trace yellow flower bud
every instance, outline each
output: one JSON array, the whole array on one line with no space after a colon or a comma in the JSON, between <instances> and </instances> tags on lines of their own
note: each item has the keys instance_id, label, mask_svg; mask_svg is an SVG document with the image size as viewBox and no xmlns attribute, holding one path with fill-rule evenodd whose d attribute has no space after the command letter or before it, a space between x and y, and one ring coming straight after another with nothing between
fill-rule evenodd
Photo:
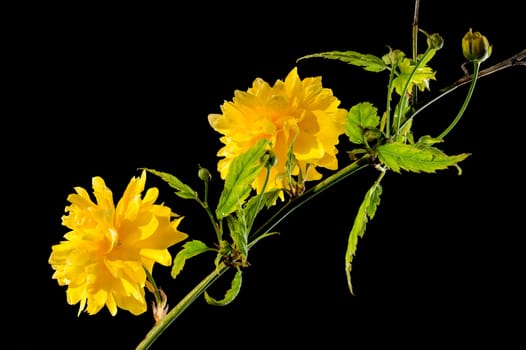
<instances>
[{"instance_id":1,"label":"yellow flower bud","mask_svg":"<svg viewBox=\"0 0 526 350\"><path fill-rule=\"evenodd\" d=\"M462 40L462 48L464 57L468 60L472 62L483 62L490 56L492 51L492 47L489 43L488 39L483 35L479 32L472 32L471 27L465 35Z\"/></svg>"}]
</instances>

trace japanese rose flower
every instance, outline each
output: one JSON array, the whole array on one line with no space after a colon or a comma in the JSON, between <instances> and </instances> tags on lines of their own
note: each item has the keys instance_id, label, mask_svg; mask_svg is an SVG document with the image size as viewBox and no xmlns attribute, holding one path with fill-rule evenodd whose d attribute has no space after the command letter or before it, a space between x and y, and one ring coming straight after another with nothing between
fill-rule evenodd
<instances>
[{"instance_id":1,"label":"japanese rose flower","mask_svg":"<svg viewBox=\"0 0 526 350\"><path fill-rule=\"evenodd\" d=\"M246 91L235 90L233 99L221 105L221 114L210 114L208 118L212 128L223 135L220 139L224 145L216 154L223 158L218 163L218 169L222 178L226 177L232 160L256 144L258 140L266 139L271 142L271 150L277 158L277 164L271 169L270 180L266 190L279 189L290 189L290 184L286 175L287 156L290 148L295 160L292 175L299 176L300 180L305 181L321 179L322 175L316 168L321 167L334 170L339 166L336 155L340 135L344 133L344 124L347 111L339 107L340 101L333 95L332 90L322 86L321 77L311 77L301 80L295 66L283 81L278 79L272 86L260 78L255 79L251 87ZM253 187L260 193L264 183L266 169L253 182Z\"/></svg>"},{"instance_id":2,"label":"japanese rose flower","mask_svg":"<svg viewBox=\"0 0 526 350\"><path fill-rule=\"evenodd\" d=\"M92 184L95 202L91 200L87 191L81 187L75 187L76 193L70 194L67 200L72 204L66 207L66 214L62 218L62 224L71 230L64 235L65 240L52 247L49 263L55 271L53 277L61 285L67 286L67 302L72 305L80 303L79 314L84 310L93 315L106 306L112 315L116 315L118 308L125 309L135 315L145 312L147 308L144 288L147 282L147 270L151 275L155 262L169 267L173 258L167 248L187 238L187 234L180 232L177 228L183 218L172 213L170 208L161 204L154 204L158 196L158 188L148 188L143 198L141 195L145 188L146 174L144 170L139 178L133 177L115 207L112 193L101 177L93 177Z\"/></svg>"}]
</instances>

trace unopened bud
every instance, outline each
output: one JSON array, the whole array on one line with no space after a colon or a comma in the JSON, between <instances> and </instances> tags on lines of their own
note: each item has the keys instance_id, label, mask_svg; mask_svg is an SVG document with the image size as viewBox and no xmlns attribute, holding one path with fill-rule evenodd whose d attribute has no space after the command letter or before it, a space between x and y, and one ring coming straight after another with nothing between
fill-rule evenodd
<instances>
[{"instance_id":1,"label":"unopened bud","mask_svg":"<svg viewBox=\"0 0 526 350\"><path fill-rule=\"evenodd\" d=\"M426 35L427 39L427 44L429 48L429 49L438 50L442 48L444 43L444 39L441 35L437 33L429 34L425 31L421 29L420 28L420 32L424 33Z\"/></svg>"},{"instance_id":2,"label":"unopened bud","mask_svg":"<svg viewBox=\"0 0 526 350\"><path fill-rule=\"evenodd\" d=\"M270 168L274 167L277 163L277 157L274 152L270 151L267 151L264 155L263 154L262 161L266 167Z\"/></svg>"},{"instance_id":3,"label":"unopened bud","mask_svg":"<svg viewBox=\"0 0 526 350\"><path fill-rule=\"evenodd\" d=\"M211 180L211 175L208 169L200 167L198 171L198 177L202 180L206 182L207 182Z\"/></svg>"},{"instance_id":4,"label":"unopened bud","mask_svg":"<svg viewBox=\"0 0 526 350\"><path fill-rule=\"evenodd\" d=\"M429 47L435 50L438 50L442 48L444 43L444 40L442 36L437 33L433 33L435 34L428 35L427 39L427 43Z\"/></svg>"},{"instance_id":5,"label":"unopened bud","mask_svg":"<svg viewBox=\"0 0 526 350\"><path fill-rule=\"evenodd\" d=\"M464 57L468 60L472 62L483 62L490 56L492 51L492 47L489 43L488 39L483 35L479 32L472 32L471 27L465 35L462 40L462 48Z\"/></svg>"}]
</instances>

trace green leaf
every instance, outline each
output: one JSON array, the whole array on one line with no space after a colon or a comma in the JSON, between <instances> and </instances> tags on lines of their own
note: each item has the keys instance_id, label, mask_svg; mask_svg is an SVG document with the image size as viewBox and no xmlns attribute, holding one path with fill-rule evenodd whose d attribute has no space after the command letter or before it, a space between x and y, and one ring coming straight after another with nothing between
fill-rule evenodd
<instances>
[{"instance_id":1,"label":"green leaf","mask_svg":"<svg viewBox=\"0 0 526 350\"><path fill-rule=\"evenodd\" d=\"M356 144L365 144L364 133L367 129L374 129L380 124L380 118L377 114L377 108L368 102L363 102L358 104L357 104L350 109L347 115L345 127L345 134L349 137L350 141Z\"/></svg>"},{"instance_id":2,"label":"green leaf","mask_svg":"<svg viewBox=\"0 0 526 350\"><path fill-rule=\"evenodd\" d=\"M317 58L322 58L335 60L339 60L346 63L361 67L367 71L376 72L380 72L388 68L382 59L376 56L369 54L364 54L353 51L331 51L329 52L325 52L307 55L302 57L298 59L298 61L302 59Z\"/></svg>"},{"instance_id":3,"label":"green leaf","mask_svg":"<svg viewBox=\"0 0 526 350\"><path fill-rule=\"evenodd\" d=\"M248 231L251 231L253 222L259 213L264 207L268 208L274 205L279 197L281 193L281 189L273 189L273 190L252 197L246 202L244 210L244 214L246 218L246 222L250 225L247 227ZM259 202L260 196L262 196L260 204Z\"/></svg>"},{"instance_id":4,"label":"green leaf","mask_svg":"<svg viewBox=\"0 0 526 350\"><path fill-rule=\"evenodd\" d=\"M234 244L246 260L248 253L248 238L252 228L255 219L257 215L263 207L269 207L273 205L282 190L276 189L265 193L251 197L246 203L244 207L240 208L235 212L235 216L228 216L227 219L230 235Z\"/></svg>"},{"instance_id":5,"label":"green leaf","mask_svg":"<svg viewBox=\"0 0 526 350\"><path fill-rule=\"evenodd\" d=\"M390 66L395 66L399 64L406 56L404 52L398 49L393 50L389 47L389 52L383 56L382 57L383 62L387 65Z\"/></svg>"},{"instance_id":6,"label":"green leaf","mask_svg":"<svg viewBox=\"0 0 526 350\"><path fill-rule=\"evenodd\" d=\"M433 173L437 170L445 169L451 166L456 166L460 174L462 169L456 164L467 158L471 154L465 153L452 156L447 155L437 148L422 144L407 144L395 142L380 145L376 148L380 161L384 163L387 167L396 172L399 173L403 170L415 172L420 172Z\"/></svg>"},{"instance_id":7,"label":"green leaf","mask_svg":"<svg viewBox=\"0 0 526 350\"><path fill-rule=\"evenodd\" d=\"M205 252L214 250L213 248L209 248L206 244L198 240L193 240L185 243L182 248L177 254L174 259L172 267L171 274L172 278L176 278L176 277L182 270L185 264L186 260L193 257Z\"/></svg>"},{"instance_id":8,"label":"green leaf","mask_svg":"<svg viewBox=\"0 0 526 350\"><path fill-rule=\"evenodd\" d=\"M235 158L230 165L229 171L225 180L224 188L221 194L216 210L216 218L221 219L227 216L241 207L248 196L249 196L252 189L251 185L259 174L264 165L261 160L267 149L268 140L262 139L254 146L246 152Z\"/></svg>"},{"instance_id":9,"label":"green leaf","mask_svg":"<svg viewBox=\"0 0 526 350\"><path fill-rule=\"evenodd\" d=\"M167 183L168 185L176 190L175 194L182 198L187 199L197 199L199 194L189 186L185 184L176 177L168 173L159 171L152 169L144 169L147 171L159 177Z\"/></svg>"},{"instance_id":10,"label":"green leaf","mask_svg":"<svg viewBox=\"0 0 526 350\"><path fill-rule=\"evenodd\" d=\"M285 175L287 180L287 184L291 185L292 183L293 185L293 172L297 165L297 161L295 156L294 153L294 146L296 138L298 134L297 130L296 132L293 140L290 144L287 153L287 158L285 164Z\"/></svg>"},{"instance_id":11,"label":"green leaf","mask_svg":"<svg viewBox=\"0 0 526 350\"><path fill-rule=\"evenodd\" d=\"M410 82L408 87L408 91L412 91L414 84L418 87L420 91L424 91L425 89L429 89L429 81L436 79L434 71L429 67L425 65L429 60L433 56L430 54L428 58L420 64L412 78ZM393 80L393 84L394 88L398 95L402 95L406 84L416 66L412 60L405 58L400 62L398 66L399 70L397 77Z\"/></svg>"},{"instance_id":12,"label":"green leaf","mask_svg":"<svg viewBox=\"0 0 526 350\"><path fill-rule=\"evenodd\" d=\"M227 222L229 229L230 235L234 244L242 255L245 261L248 255L248 230L247 223L245 215L245 211L243 209L239 209L236 213L236 217L231 216L227 217Z\"/></svg>"},{"instance_id":13,"label":"green leaf","mask_svg":"<svg viewBox=\"0 0 526 350\"><path fill-rule=\"evenodd\" d=\"M231 287L225 294L224 298L221 300L217 300L209 295L205 290L204 296L207 303L214 306L224 306L232 302L236 297L239 293L241 287L242 281L242 270L238 269L231 283Z\"/></svg>"},{"instance_id":14,"label":"green leaf","mask_svg":"<svg viewBox=\"0 0 526 350\"><path fill-rule=\"evenodd\" d=\"M366 225L369 220L373 219L377 209L377 207L380 203L380 196L382 192L382 187L377 180L367 192L360 206L350 233L348 239L347 248L345 258L345 268L349 290L354 295L351 280L351 274L353 257L356 253L356 249L359 238L363 237L366 229Z\"/></svg>"}]
</instances>

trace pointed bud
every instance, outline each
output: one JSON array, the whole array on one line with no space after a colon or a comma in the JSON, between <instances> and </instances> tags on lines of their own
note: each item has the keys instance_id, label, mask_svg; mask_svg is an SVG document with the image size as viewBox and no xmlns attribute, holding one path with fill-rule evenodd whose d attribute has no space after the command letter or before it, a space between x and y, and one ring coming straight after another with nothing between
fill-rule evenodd
<instances>
[{"instance_id":1,"label":"pointed bud","mask_svg":"<svg viewBox=\"0 0 526 350\"><path fill-rule=\"evenodd\" d=\"M207 182L211 180L211 175L208 169L200 167L198 171L198 177L202 180L206 182Z\"/></svg>"},{"instance_id":2,"label":"pointed bud","mask_svg":"<svg viewBox=\"0 0 526 350\"><path fill-rule=\"evenodd\" d=\"M277 157L274 152L273 152L269 150L264 154L262 158L262 162L263 162L265 167L269 168L269 169L273 167L277 164Z\"/></svg>"},{"instance_id":3,"label":"pointed bud","mask_svg":"<svg viewBox=\"0 0 526 350\"><path fill-rule=\"evenodd\" d=\"M471 27L465 35L462 40L462 48L464 57L468 60L472 62L483 62L490 56L492 51L492 47L489 43L488 39L483 35L479 32L472 32Z\"/></svg>"}]
</instances>

